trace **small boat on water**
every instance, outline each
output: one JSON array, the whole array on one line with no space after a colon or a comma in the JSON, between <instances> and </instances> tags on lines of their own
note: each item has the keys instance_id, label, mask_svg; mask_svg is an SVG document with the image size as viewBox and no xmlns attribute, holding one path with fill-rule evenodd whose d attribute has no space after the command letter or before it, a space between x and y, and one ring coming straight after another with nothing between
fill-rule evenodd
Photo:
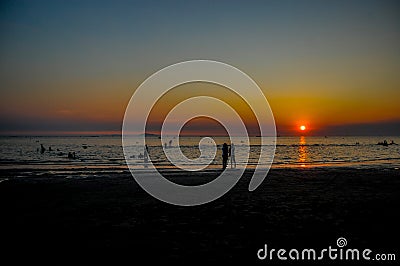
<instances>
[{"instance_id":1,"label":"small boat on water","mask_svg":"<svg viewBox=\"0 0 400 266\"><path fill-rule=\"evenodd\" d=\"M382 142L378 142L377 145L387 146L392 145L399 145L393 141L393 140L389 143L385 140Z\"/></svg>"}]
</instances>

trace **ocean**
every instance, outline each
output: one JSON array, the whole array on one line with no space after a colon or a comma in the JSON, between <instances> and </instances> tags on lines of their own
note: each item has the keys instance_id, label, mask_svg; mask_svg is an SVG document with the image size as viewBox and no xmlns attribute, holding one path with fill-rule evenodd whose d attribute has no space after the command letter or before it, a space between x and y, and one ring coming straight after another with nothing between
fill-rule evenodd
<instances>
[{"instance_id":1,"label":"ocean","mask_svg":"<svg viewBox=\"0 0 400 266\"><path fill-rule=\"evenodd\" d=\"M53 171L52 170L64 171L80 170L84 172L108 170L113 169L126 169L127 162L133 168L143 169L147 165L142 157L145 148L133 136L127 148L133 154L126 162L123 152L121 136L64 136L52 137L0 137L1 150L0 157L0 169L17 169ZM327 167L378 168L393 168L398 169L400 165L400 145L395 144L386 146L376 144L385 140L389 143L400 143L400 137L354 136L332 137L301 136L299 137L277 137L275 155L272 168L304 168ZM250 156L246 164L247 153L241 152L241 147L245 145L245 140L241 138L234 139L236 148L235 155L238 168L244 167L251 168L264 162L258 162L258 154L260 149L259 138L253 136L250 140ZM148 137L147 141L150 158L157 168L169 168L173 167L164 154L162 147L161 140L156 137ZM180 146L183 154L192 159L200 156L199 143L201 137L180 137ZM220 168L222 163L221 152L221 145L225 142L230 143L226 137L213 137L214 141L218 146L217 154L207 169ZM167 142L167 147L172 154L178 150L177 141L171 138L171 146ZM212 142L206 141L202 143L204 150L212 149ZM68 152L75 153L75 159L68 158ZM41 144L43 144L45 151L41 153Z\"/></svg>"}]
</instances>

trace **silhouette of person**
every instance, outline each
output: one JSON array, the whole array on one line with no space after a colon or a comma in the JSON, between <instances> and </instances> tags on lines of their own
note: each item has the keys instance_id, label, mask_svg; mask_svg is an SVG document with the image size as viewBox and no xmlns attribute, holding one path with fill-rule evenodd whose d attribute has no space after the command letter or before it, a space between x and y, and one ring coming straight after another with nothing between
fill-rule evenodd
<instances>
[{"instance_id":1,"label":"silhouette of person","mask_svg":"<svg viewBox=\"0 0 400 266\"><path fill-rule=\"evenodd\" d=\"M222 153L223 165L223 169L226 169L227 165L227 163L229 155L228 145L225 142L222 147Z\"/></svg>"},{"instance_id":2,"label":"silhouette of person","mask_svg":"<svg viewBox=\"0 0 400 266\"><path fill-rule=\"evenodd\" d=\"M76 159L76 153L74 152L69 152L68 154L68 158L71 159Z\"/></svg>"},{"instance_id":3,"label":"silhouette of person","mask_svg":"<svg viewBox=\"0 0 400 266\"><path fill-rule=\"evenodd\" d=\"M144 163L148 163L148 147L146 143L144 150Z\"/></svg>"},{"instance_id":4,"label":"silhouette of person","mask_svg":"<svg viewBox=\"0 0 400 266\"><path fill-rule=\"evenodd\" d=\"M236 167L235 152L235 147L234 143L232 143L229 150L229 154L231 158L231 168L237 168ZM233 166L234 164L234 167Z\"/></svg>"},{"instance_id":5,"label":"silhouette of person","mask_svg":"<svg viewBox=\"0 0 400 266\"><path fill-rule=\"evenodd\" d=\"M42 155L45 151L46 150L44 146L43 145L42 143L41 146L40 151Z\"/></svg>"},{"instance_id":6,"label":"silhouette of person","mask_svg":"<svg viewBox=\"0 0 400 266\"><path fill-rule=\"evenodd\" d=\"M172 145L172 140L170 140L169 142L169 146L171 149Z\"/></svg>"}]
</instances>

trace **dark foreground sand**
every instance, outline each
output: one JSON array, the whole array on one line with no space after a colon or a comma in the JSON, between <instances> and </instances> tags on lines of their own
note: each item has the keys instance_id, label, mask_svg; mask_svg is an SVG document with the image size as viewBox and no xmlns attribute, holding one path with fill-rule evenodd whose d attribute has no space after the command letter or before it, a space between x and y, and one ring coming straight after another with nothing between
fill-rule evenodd
<instances>
[{"instance_id":1,"label":"dark foreground sand","mask_svg":"<svg viewBox=\"0 0 400 266\"><path fill-rule=\"evenodd\" d=\"M222 262L226 264L241 261L247 265L256 263L273 265L271 261L257 261L256 251L265 244L272 248L326 248L330 245L335 246L337 237L346 237L349 248L369 248L376 252L397 253L397 260L400 260L400 229L400 170L324 168L320 169L273 169L260 187L255 192L248 192L247 188L251 172L247 172L233 190L214 202L196 207L179 207L166 204L151 197L138 186L128 172L111 172L95 177L65 179L62 175L52 174L23 177L22 171L2 171L0 176L10 178L0 183L1 229L1 257L15 263L25 262L25 265L41 265L37 263L76 265L107 263L111 265L143 265L145 259L149 262L181 262L188 264L195 262ZM194 174L177 177L176 182L192 184L215 177L219 173L214 171L200 175ZM170 178L174 180L174 173L169 173Z\"/></svg>"}]
</instances>

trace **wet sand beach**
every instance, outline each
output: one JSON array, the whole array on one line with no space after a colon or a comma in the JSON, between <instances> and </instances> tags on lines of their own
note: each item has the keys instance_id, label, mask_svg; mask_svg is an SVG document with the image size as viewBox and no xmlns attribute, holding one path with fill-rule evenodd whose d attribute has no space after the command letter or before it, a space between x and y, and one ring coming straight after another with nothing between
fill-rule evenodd
<instances>
[{"instance_id":1,"label":"wet sand beach","mask_svg":"<svg viewBox=\"0 0 400 266\"><path fill-rule=\"evenodd\" d=\"M273 248L325 248L336 245L336 238L345 237L350 248L368 248L378 251L395 252L399 251L400 197L400 169L314 168L310 169L272 169L266 180L253 193L247 190L252 171L248 170L235 187L221 198L208 204L192 207L173 206L156 200L140 188L127 170L110 171L91 176L67 175L55 172L47 173L27 173L22 170L1 170L0 195L2 237L2 253L13 262L27 261L31 263L67 264L71 265L105 263L112 264L135 264L139 261L156 262L179 262L187 264L195 262L219 262L230 263L240 261L248 263L267 263L257 260L256 252L266 244ZM164 174L175 182L190 185L207 182L218 175L220 171L210 171L181 175L170 170Z\"/></svg>"}]
</instances>

